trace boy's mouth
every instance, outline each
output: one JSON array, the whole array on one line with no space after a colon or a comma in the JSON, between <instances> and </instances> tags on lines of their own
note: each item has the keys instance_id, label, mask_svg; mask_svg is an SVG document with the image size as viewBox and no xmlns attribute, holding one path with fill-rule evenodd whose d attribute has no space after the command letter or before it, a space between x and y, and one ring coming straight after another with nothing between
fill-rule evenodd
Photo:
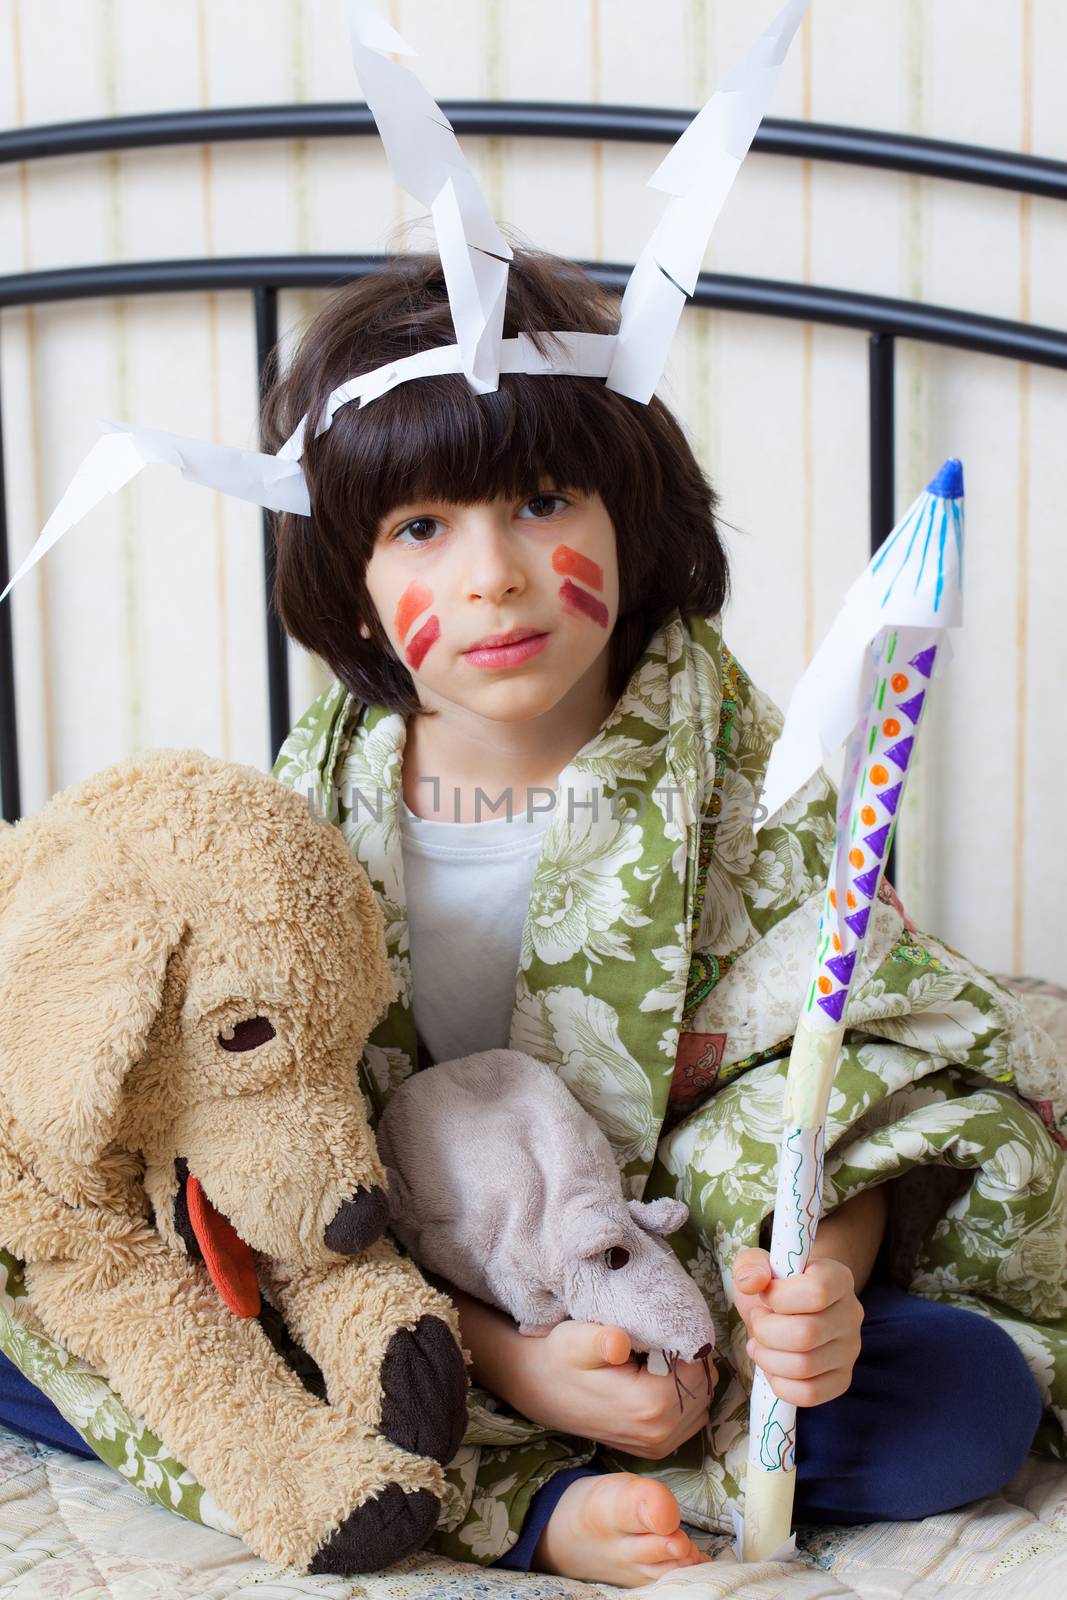
<instances>
[{"instance_id":1,"label":"boy's mouth","mask_svg":"<svg viewBox=\"0 0 1067 1600\"><path fill-rule=\"evenodd\" d=\"M516 630L516 636L507 642L489 646L473 646L464 653L464 659L477 668L502 669L519 665L542 651L550 638L547 632L536 633L525 630Z\"/></svg>"},{"instance_id":2,"label":"boy's mouth","mask_svg":"<svg viewBox=\"0 0 1067 1600\"><path fill-rule=\"evenodd\" d=\"M544 635L544 630L528 627L518 627L507 633L489 635L471 644L464 653L487 650L517 644L523 641Z\"/></svg>"}]
</instances>

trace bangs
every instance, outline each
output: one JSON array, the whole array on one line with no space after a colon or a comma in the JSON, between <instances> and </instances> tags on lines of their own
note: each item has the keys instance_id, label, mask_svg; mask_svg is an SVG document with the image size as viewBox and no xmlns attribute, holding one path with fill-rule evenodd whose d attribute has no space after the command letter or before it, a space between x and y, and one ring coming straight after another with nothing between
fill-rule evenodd
<instances>
[{"instance_id":1,"label":"bangs","mask_svg":"<svg viewBox=\"0 0 1067 1600\"><path fill-rule=\"evenodd\" d=\"M618 695L651 634L677 610L715 616L726 598L729 571L714 517L716 497L674 416L656 397L645 405L608 389L604 379L569 375L503 374L495 391L477 394L460 373L405 382L365 406L342 405L326 432L307 441L302 463L311 503L310 517L284 512L276 518L276 564L272 593L277 613L291 637L325 662L348 691L365 703L406 713L423 712L409 669L397 656L365 586L365 574L382 524L397 507L437 501L458 504L521 499L550 489L599 495L614 527L619 573L619 613L609 644L611 686ZM340 290L312 321L287 372L276 380L263 403L263 447L277 451L304 415L318 417L334 387L384 364L455 341L455 333L441 266L436 257L404 257ZM551 352L551 329L606 334L617 329L618 304L573 262L517 249L510 266L503 336L527 333L544 353Z\"/></svg>"},{"instance_id":2,"label":"bangs","mask_svg":"<svg viewBox=\"0 0 1067 1600\"><path fill-rule=\"evenodd\" d=\"M502 375L497 391L476 394L462 375L437 376L402 385L363 408L345 408L305 461L316 518L339 534L343 526L369 553L379 526L398 506L422 502L485 503L500 497L514 500L550 488L603 494L621 468L610 445L612 434L602 426L604 383L596 378Z\"/></svg>"}]
</instances>

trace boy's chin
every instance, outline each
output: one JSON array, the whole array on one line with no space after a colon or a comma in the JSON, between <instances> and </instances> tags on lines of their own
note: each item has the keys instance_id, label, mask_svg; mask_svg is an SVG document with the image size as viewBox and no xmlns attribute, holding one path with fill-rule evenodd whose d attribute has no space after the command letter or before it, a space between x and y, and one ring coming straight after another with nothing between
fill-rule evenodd
<instances>
[{"instance_id":1,"label":"boy's chin","mask_svg":"<svg viewBox=\"0 0 1067 1600\"><path fill-rule=\"evenodd\" d=\"M573 685L556 682L500 682L492 684L452 687L448 695L438 694L438 704L446 699L468 712L499 722L522 722L549 714L565 696Z\"/></svg>"}]
</instances>

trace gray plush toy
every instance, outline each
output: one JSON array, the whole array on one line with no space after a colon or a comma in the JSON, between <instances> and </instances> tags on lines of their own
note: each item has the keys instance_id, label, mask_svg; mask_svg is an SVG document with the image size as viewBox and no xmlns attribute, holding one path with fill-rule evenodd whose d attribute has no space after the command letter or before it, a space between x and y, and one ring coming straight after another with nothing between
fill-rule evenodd
<instances>
[{"instance_id":1,"label":"gray plush toy","mask_svg":"<svg viewBox=\"0 0 1067 1600\"><path fill-rule=\"evenodd\" d=\"M391 1228L419 1265L511 1315L524 1335L544 1335L566 1318L620 1326L630 1334L634 1352L650 1352L650 1369L675 1373L678 1359L703 1361L710 1386L707 1359L714 1347L715 1331L705 1300L664 1239L687 1221L687 1205L665 1197L648 1203L624 1199L619 1171L607 1138L553 1070L527 1055L508 1050L490 1050L433 1066L409 1077L395 1090L375 1132L387 1173Z\"/></svg>"}]
</instances>

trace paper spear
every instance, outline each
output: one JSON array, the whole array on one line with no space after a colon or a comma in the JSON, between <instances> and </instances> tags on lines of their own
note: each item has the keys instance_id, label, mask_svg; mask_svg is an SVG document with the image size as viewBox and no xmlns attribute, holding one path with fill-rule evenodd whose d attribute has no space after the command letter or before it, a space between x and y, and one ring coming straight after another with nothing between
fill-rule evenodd
<instances>
[{"instance_id":1,"label":"paper spear","mask_svg":"<svg viewBox=\"0 0 1067 1600\"><path fill-rule=\"evenodd\" d=\"M950 458L890 534L846 597L842 610L793 695L781 737L772 752L762 798L771 817L828 755L846 740L845 766L839 793L835 847L830 866L811 977L791 1052L785 1086L777 1188L770 1253L775 1278L801 1274L808 1262L821 1210L826 1114L844 1031L844 1014L891 844L932 677L947 657L946 629L962 621L963 479L961 463ZM775 1396L763 1371L757 1367L750 1402L749 1452L741 1556L746 1561L787 1557L796 1544L790 1533L795 1482L796 1407Z\"/></svg>"}]
</instances>

